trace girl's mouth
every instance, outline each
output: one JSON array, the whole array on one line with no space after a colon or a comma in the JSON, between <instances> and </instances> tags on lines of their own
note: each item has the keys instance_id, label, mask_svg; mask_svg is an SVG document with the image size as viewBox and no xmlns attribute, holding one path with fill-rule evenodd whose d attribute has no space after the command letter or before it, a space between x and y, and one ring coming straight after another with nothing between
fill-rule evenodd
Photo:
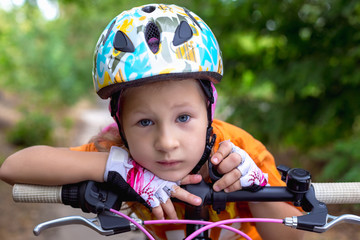
<instances>
[{"instance_id":1,"label":"girl's mouth","mask_svg":"<svg viewBox=\"0 0 360 240\"><path fill-rule=\"evenodd\" d=\"M164 167L174 167L180 164L181 162L182 161L178 161L174 160L175 161L158 161L157 163Z\"/></svg>"}]
</instances>

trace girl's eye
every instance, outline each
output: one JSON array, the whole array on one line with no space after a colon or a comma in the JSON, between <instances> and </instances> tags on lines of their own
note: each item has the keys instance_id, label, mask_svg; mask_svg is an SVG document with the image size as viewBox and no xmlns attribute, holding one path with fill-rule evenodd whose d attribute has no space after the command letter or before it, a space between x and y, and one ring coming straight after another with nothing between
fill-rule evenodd
<instances>
[{"instance_id":1,"label":"girl's eye","mask_svg":"<svg viewBox=\"0 0 360 240\"><path fill-rule=\"evenodd\" d=\"M190 117L189 115L182 115L178 117L178 121L181 122L185 122L189 121Z\"/></svg>"},{"instance_id":2,"label":"girl's eye","mask_svg":"<svg viewBox=\"0 0 360 240\"><path fill-rule=\"evenodd\" d=\"M144 120L140 120L138 123L142 126L144 127L152 125L152 121L148 119L142 119Z\"/></svg>"}]
</instances>

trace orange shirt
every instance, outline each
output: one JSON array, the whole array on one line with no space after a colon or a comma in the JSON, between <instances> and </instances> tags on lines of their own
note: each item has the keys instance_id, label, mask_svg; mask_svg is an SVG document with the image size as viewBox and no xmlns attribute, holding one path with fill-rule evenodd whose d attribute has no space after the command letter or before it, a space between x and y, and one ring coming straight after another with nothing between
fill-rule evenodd
<instances>
[{"instance_id":1,"label":"orange shirt","mask_svg":"<svg viewBox=\"0 0 360 240\"><path fill-rule=\"evenodd\" d=\"M214 148L215 153L221 141L229 140L233 143L247 152L257 165L263 172L268 174L268 181L271 186L283 186L286 184L281 181L281 176L277 170L273 156L270 154L262 143L255 139L248 133L242 129L228 123L215 119L213 122L213 131L217 136ZM236 203L232 202L226 204L226 208L222 213L218 214L210 208L209 213L210 217L210 221L216 221L237 218L251 218L252 216L247 203L242 202ZM181 239L185 237L185 225L173 225L147 225L147 229L158 239ZM232 226L244 232L254 240L261 239L261 238L256 229L254 223L234 223ZM210 232L210 237L213 239L241 239L241 236L227 230L223 230L219 228L213 228ZM151 220L151 214L147 208L139 204L128 204L141 220ZM72 150L83 151L98 151L93 143L90 143L76 148L72 148ZM185 215L184 205L180 203L174 203L179 219L183 219Z\"/></svg>"}]
</instances>

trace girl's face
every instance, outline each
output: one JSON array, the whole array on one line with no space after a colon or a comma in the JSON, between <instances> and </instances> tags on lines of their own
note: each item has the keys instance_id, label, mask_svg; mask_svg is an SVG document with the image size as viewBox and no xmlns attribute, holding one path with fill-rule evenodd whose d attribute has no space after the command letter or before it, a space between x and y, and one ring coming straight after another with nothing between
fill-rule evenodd
<instances>
[{"instance_id":1,"label":"girl's face","mask_svg":"<svg viewBox=\"0 0 360 240\"><path fill-rule=\"evenodd\" d=\"M204 151L207 125L208 125L206 103L204 94L197 80L191 79L181 80L161 81L127 89L121 99L122 105L122 124L129 147L132 158L138 163L159 177L166 180L172 181L176 181L180 180L190 173L191 171L199 161Z\"/></svg>"}]
</instances>

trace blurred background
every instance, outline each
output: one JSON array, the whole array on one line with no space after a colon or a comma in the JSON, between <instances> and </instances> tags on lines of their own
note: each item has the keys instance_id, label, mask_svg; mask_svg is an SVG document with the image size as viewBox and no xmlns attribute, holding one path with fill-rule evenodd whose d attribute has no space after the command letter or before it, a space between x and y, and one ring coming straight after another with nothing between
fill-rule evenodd
<instances>
[{"instance_id":1,"label":"blurred background","mask_svg":"<svg viewBox=\"0 0 360 240\"><path fill-rule=\"evenodd\" d=\"M217 116L246 130L265 144L274 155L278 164L305 168L311 172L313 181L360 181L360 2L353 0L269 0L265 1L247 0L225 0L165 1L159 2L179 4L195 12L208 24L215 34L221 47L224 61L224 78L217 88L220 96L218 103ZM93 51L99 35L114 16L129 8L157 1L93 0L0 0L0 163L11 153L21 148L37 144L68 146L84 143L110 120L105 118L107 102L98 100L93 88L91 76ZM11 188L0 182L0 210L9 204L13 207L5 209L0 216L0 239L29 239L21 234L30 234L39 213L33 210L39 206L12 205L10 195ZM332 213L350 212L360 214L360 206L331 206ZM341 229L342 233L332 232L336 239L346 239L357 231ZM9 231L9 222L19 226ZM84 131L90 132L86 136L79 134ZM329 234L323 239L331 239Z\"/></svg>"}]
</instances>

